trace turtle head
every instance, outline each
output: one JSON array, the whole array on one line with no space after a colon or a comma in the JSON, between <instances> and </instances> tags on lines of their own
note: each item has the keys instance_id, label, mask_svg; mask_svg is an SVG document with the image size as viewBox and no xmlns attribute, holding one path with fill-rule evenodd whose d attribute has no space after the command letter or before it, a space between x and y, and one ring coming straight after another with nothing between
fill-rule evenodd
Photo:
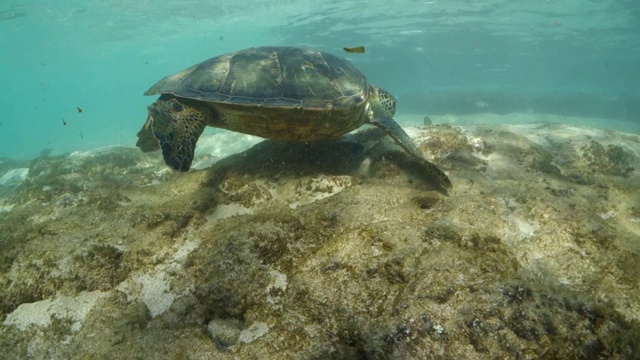
<instances>
[{"instance_id":1,"label":"turtle head","mask_svg":"<svg viewBox=\"0 0 640 360\"><path fill-rule=\"evenodd\" d=\"M391 118L395 115L396 107L396 101L394 97L388 92L374 85L370 85L370 90L371 104L374 118L379 117L387 117Z\"/></svg>"},{"instance_id":2,"label":"turtle head","mask_svg":"<svg viewBox=\"0 0 640 360\"><path fill-rule=\"evenodd\" d=\"M208 114L206 107L198 106L198 102L192 100L179 98L169 95L162 95L159 99L148 107L148 119L145 127L150 128L151 132L158 143L166 163L170 167L176 170L183 171L189 170L194 156L194 152L197 141L205 128Z\"/></svg>"}]
</instances>

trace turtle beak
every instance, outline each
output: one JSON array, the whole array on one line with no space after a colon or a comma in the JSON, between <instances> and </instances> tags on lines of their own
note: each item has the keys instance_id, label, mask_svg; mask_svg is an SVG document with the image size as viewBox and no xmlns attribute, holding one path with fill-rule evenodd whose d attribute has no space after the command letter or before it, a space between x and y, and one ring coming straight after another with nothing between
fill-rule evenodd
<instances>
[{"instance_id":1,"label":"turtle beak","mask_svg":"<svg viewBox=\"0 0 640 360\"><path fill-rule=\"evenodd\" d=\"M167 134L171 131L174 119L174 115L172 111L171 104L167 101L159 99L155 102L147 107L152 130L155 137L163 136Z\"/></svg>"}]
</instances>

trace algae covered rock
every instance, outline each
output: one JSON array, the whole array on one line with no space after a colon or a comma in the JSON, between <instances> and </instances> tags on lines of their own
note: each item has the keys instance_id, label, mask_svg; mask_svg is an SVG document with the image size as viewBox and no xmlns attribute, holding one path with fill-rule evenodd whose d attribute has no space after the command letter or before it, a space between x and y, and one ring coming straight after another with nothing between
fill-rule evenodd
<instances>
[{"instance_id":1,"label":"algae covered rock","mask_svg":"<svg viewBox=\"0 0 640 360\"><path fill-rule=\"evenodd\" d=\"M47 157L33 162L23 183L2 201L14 207L0 214L0 348L13 358L64 358L377 359L587 358L632 358L640 351L639 234L640 183L639 168L640 139L633 135L553 125L487 126L430 126L407 129L423 153L447 171L455 186L447 195L412 170L412 160L378 131L362 131L337 141L307 145L265 141L203 169L184 174L166 172L158 161L124 147L94 154Z\"/></svg>"}]
</instances>

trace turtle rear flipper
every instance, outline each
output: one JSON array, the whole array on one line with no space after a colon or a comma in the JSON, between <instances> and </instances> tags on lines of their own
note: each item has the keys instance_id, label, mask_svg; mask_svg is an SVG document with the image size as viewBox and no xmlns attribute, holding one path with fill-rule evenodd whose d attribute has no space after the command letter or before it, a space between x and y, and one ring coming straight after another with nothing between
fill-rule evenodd
<instances>
[{"instance_id":1,"label":"turtle rear flipper","mask_svg":"<svg viewBox=\"0 0 640 360\"><path fill-rule=\"evenodd\" d=\"M206 125L205 114L179 102L177 99L173 98L166 100L161 98L148 107L149 117L151 120L151 128L153 135L157 141L161 150L166 164L173 169L181 171L188 171L194 157L194 152L196 144Z\"/></svg>"},{"instance_id":2,"label":"turtle rear flipper","mask_svg":"<svg viewBox=\"0 0 640 360\"><path fill-rule=\"evenodd\" d=\"M434 164L425 159L408 135L393 119L386 117L379 117L369 121L369 123L385 131L404 151L410 155L422 165L427 175L428 176L437 179L440 185L448 189L452 187L452 184L447 175Z\"/></svg>"}]
</instances>

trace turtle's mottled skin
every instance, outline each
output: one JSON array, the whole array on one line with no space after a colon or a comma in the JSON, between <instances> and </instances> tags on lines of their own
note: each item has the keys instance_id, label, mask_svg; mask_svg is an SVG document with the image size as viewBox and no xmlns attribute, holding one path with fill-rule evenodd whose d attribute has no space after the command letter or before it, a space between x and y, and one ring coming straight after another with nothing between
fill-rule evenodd
<instances>
[{"instance_id":1,"label":"turtle's mottled skin","mask_svg":"<svg viewBox=\"0 0 640 360\"><path fill-rule=\"evenodd\" d=\"M308 142L336 138L365 124L371 124L383 129L409 154L423 165L428 174L435 177L443 187L451 188L451 184L446 174L425 159L404 131L392 118L395 113L395 100L388 92L367 83L365 76L348 61L324 52L294 47L258 47L218 56L162 79L148 90L145 95L161 94L158 100L149 106L147 121L139 133L137 146L145 152L161 149L167 166L184 172L190 168L197 140L207 125L276 140Z\"/></svg>"}]
</instances>

